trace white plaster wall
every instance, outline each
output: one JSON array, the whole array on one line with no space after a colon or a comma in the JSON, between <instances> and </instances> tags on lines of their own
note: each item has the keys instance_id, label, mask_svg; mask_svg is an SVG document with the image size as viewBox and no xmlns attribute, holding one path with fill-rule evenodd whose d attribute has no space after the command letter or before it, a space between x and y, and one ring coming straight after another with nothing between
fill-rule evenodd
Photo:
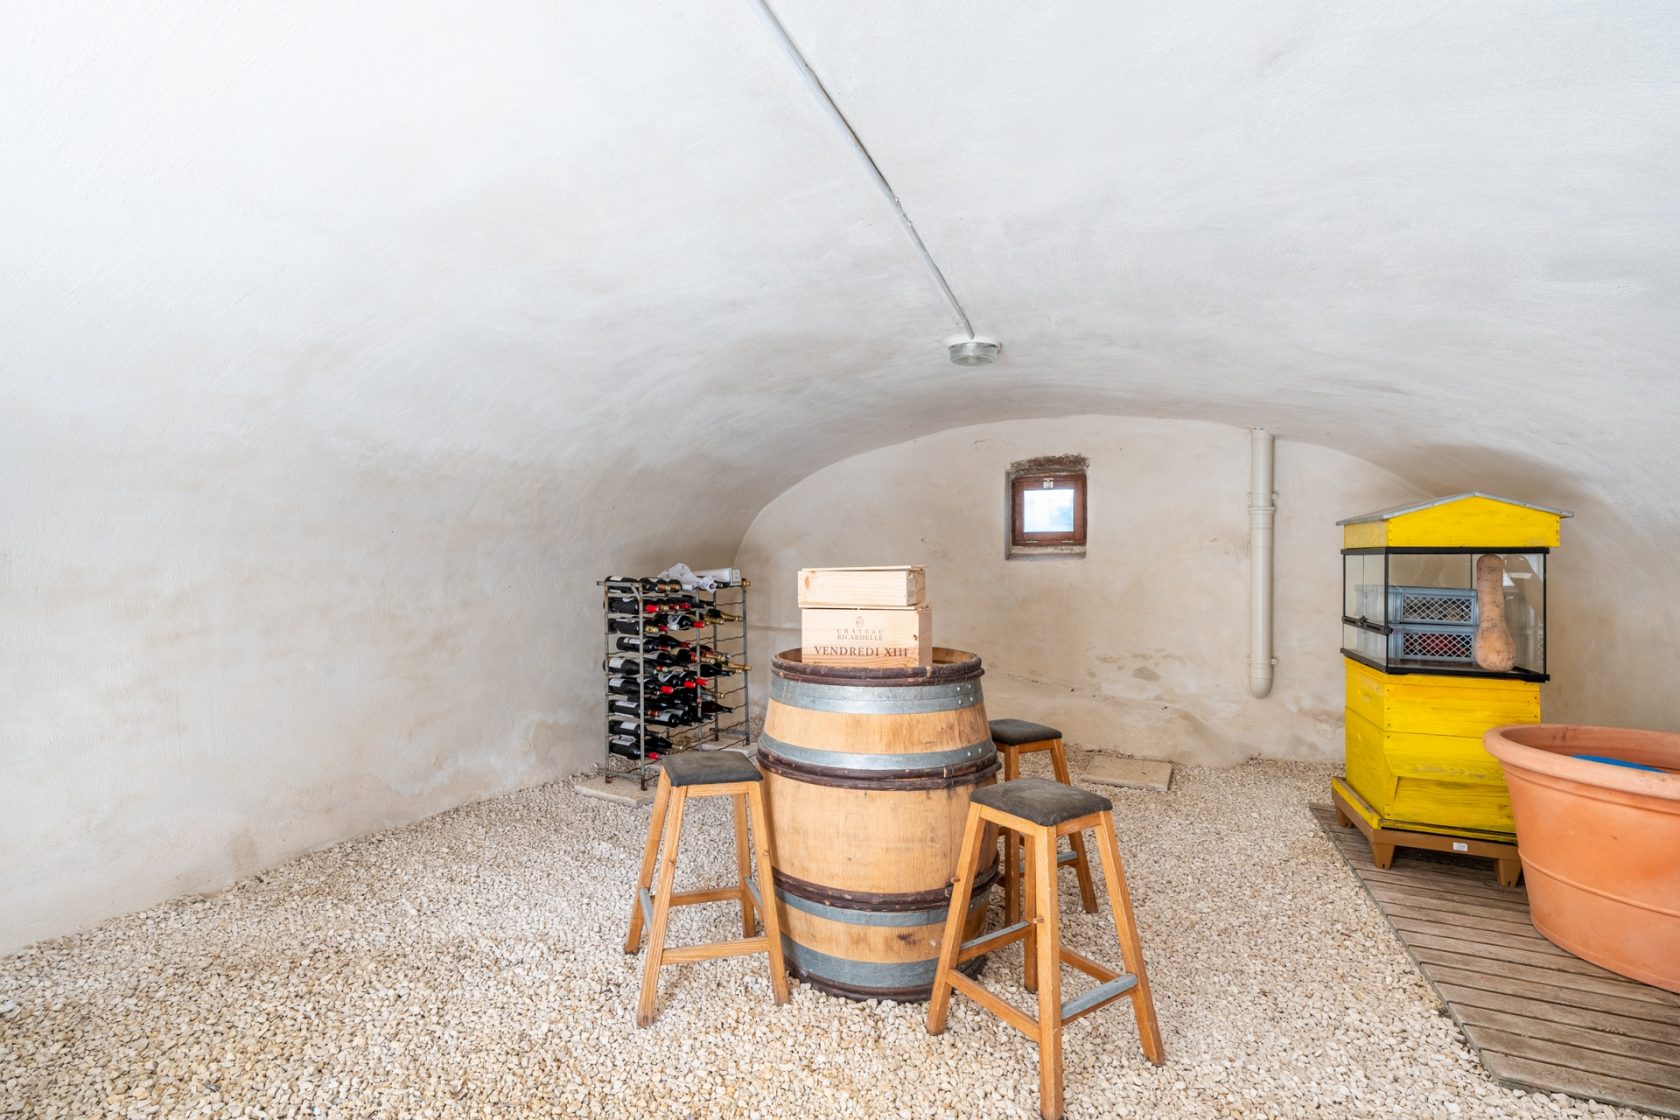
<instances>
[{"instance_id":1,"label":"white plaster wall","mask_svg":"<svg viewBox=\"0 0 1680 1120\"><path fill-rule=\"evenodd\" d=\"M795 574L803 566L926 563L936 642L981 653L989 713L1056 724L1072 742L1099 750L1224 765L1255 756L1336 760L1342 749L1340 518L1417 497L1419 490L1379 468L1337 451L1281 438L1277 444L1276 683L1270 698L1254 699L1247 690L1249 432L1214 423L1109 417L1021 420L958 428L858 455L818 471L769 503L752 523L737 556L755 591L755 694L763 699L768 653L799 645ZM1084 558L1005 559L1005 473L1010 462L1053 453L1088 456L1088 550Z\"/></svg>"},{"instance_id":2,"label":"white plaster wall","mask_svg":"<svg viewBox=\"0 0 1680 1120\"><path fill-rule=\"evenodd\" d=\"M574 483L502 461L468 456L361 463L256 424L236 449L150 456L62 441L74 422L38 413L30 426L0 425L0 526L0 711L0 951L182 893L214 889L304 850L580 769L599 749L597 577L614 564L638 569L669 561L665 543L607 531L598 512L590 534L577 533L585 500L624 498L605 478L576 473Z\"/></svg>"}]
</instances>

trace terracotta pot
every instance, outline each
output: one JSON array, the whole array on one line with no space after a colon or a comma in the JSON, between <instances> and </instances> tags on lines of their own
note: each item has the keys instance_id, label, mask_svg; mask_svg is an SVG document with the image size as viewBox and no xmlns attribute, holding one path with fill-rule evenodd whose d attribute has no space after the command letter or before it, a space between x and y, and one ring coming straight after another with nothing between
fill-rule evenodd
<instances>
[{"instance_id":1,"label":"terracotta pot","mask_svg":"<svg viewBox=\"0 0 1680 1120\"><path fill-rule=\"evenodd\" d=\"M1616 973L1680 993L1680 772L1680 734L1572 725L1515 725L1492 729L1483 736L1486 749L1503 764L1527 883L1532 921L1541 934L1563 949ZM1670 771L1652 772L1574 757L1590 754Z\"/></svg>"}]
</instances>

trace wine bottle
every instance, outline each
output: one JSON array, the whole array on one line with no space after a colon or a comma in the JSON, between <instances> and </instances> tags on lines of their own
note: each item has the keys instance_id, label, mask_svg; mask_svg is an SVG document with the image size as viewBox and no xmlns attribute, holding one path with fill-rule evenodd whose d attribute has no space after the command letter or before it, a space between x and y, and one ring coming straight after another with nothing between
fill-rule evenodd
<instances>
[{"instance_id":1,"label":"wine bottle","mask_svg":"<svg viewBox=\"0 0 1680 1120\"><path fill-rule=\"evenodd\" d=\"M750 665L743 662L737 662L725 655L715 654L709 657L703 654L700 663L702 671L720 674L730 674L750 671Z\"/></svg>"},{"instance_id":2,"label":"wine bottle","mask_svg":"<svg viewBox=\"0 0 1680 1120\"><path fill-rule=\"evenodd\" d=\"M673 694L664 696L650 695L640 702L627 698L612 699L608 705L609 714L631 718L639 718L644 712L649 714L687 704L690 699L686 696L680 698Z\"/></svg>"},{"instance_id":3,"label":"wine bottle","mask_svg":"<svg viewBox=\"0 0 1680 1120\"><path fill-rule=\"evenodd\" d=\"M611 633L622 635L630 635L657 634L661 632L660 626L651 620L634 618L611 618L608 623L608 628Z\"/></svg>"},{"instance_id":4,"label":"wine bottle","mask_svg":"<svg viewBox=\"0 0 1680 1120\"><path fill-rule=\"evenodd\" d=\"M714 606L710 606L703 611L705 619L718 622L741 622L741 616L733 613L723 611Z\"/></svg>"},{"instance_id":5,"label":"wine bottle","mask_svg":"<svg viewBox=\"0 0 1680 1120\"><path fill-rule=\"evenodd\" d=\"M644 729L644 725L635 720L615 718L609 721L609 739L627 737L645 742L650 752L655 750L668 751L672 748L671 741L665 736ZM673 724L662 722L661 726L672 726Z\"/></svg>"},{"instance_id":6,"label":"wine bottle","mask_svg":"<svg viewBox=\"0 0 1680 1120\"><path fill-rule=\"evenodd\" d=\"M607 692L616 694L631 696L637 696L641 694L643 686L639 678L631 676L612 676L607 679Z\"/></svg>"},{"instance_id":7,"label":"wine bottle","mask_svg":"<svg viewBox=\"0 0 1680 1120\"><path fill-rule=\"evenodd\" d=\"M609 672L620 672L637 675L649 666L670 667L687 663L674 654L664 651L652 652L631 648L627 654L610 655L605 663ZM634 639L620 638L620 649L626 648L623 643L635 641Z\"/></svg>"},{"instance_id":8,"label":"wine bottle","mask_svg":"<svg viewBox=\"0 0 1680 1120\"><path fill-rule=\"evenodd\" d=\"M709 698L704 698L700 704L701 715L707 716L732 713L737 710L738 706L725 705Z\"/></svg>"},{"instance_id":9,"label":"wine bottle","mask_svg":"<svg viewBox=\"0 0 1680 1120\"><path fill-rule=\"evenodd\" d=\"M697 709L691 705L687 707L669 709L649 716L647 721L651 724L670 727L679 727L690 726L701 721Z\"/></svg>"},{"instance_id":10,"label":"wine bottle","mask_svg":"<svg viewBox=\"0 0 1680 1120\"><path fill-rule=\"evenodd\" d=\"M613 753L631 760L641 761L644 757L648 761L659 760L665 751L656 748L650 743L643 755L642 745L638 739L632 736L614 736L608 740L608 749Z\"/></svg>"},{"instance_id":11,"label":"wine bottle","mask_svg":"<svg viewBox=\"0 0 1680 1120\"><path fill-rule=\"evenodd\" d=\"M663 628L684 631L694 628L697 622L693 616L682 613L674 613L672 614L663 614L655 616Z\"/></svg>"}]
</instances>

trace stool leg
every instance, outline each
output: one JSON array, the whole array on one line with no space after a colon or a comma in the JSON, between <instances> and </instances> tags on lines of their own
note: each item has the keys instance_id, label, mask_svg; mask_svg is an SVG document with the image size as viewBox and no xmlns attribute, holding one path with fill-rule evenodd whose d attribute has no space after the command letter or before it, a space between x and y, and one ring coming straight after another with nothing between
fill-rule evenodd
<instances>
[{"instance_id":1,"label":"stool leg","mask_svg":"<svg viewBox=\"0 0 1680 1120\"><path fill-rule=\"evenodd\" d=\"M1044 828L1033 835L1029 843L1029 866L1035 868L1034 882L1039 924L1036 940L1038 1012L1037 1023L1040 1066L1040 1109L1045 1120L1060 1120L1064 1112L1060 956L1060 943L1057 859L1057 837L1054 828Z\"/></svg>"},{"instance_id":2,"label":"stool leg","mask_svg":"<svg viewBox=\"0 0 1680 1120\"><path fill-rule=\"evenodd\" d=\"M651 887L671 788L668 779L661 773L656 789L642 862L632 903L632 915L625 947L626 954L634 954L639 948L643 932L644 914L640 899L640 891Z\"/></svg>"},{"instance_id":3,"label":"stool leg","mask_svg":"<svg viewBox=\"0 0 1680 1120\"><path fill-rule=\"evenodd\" d=\"M661 967L680 841L686 794L686 787L673 790L670 800L667 823L664 861L660 868L658 886L653 896L651 924L648 933L648 946L636 1019L638 1027L646 1027L654 1023L658 974ZM667 780L662 773L661 784Z\"/></svg>"},{"instance_id":4,"label":"stool leg","mask_svg":"<svg viewBox=\"0 0 1680 1120\"><path fill-rule=\"evenodd\" d=\"M751 893L748 888L752 876L748 822L748 795L744 793L731 795L734 808L738 881L742 913L743 937L748 938L755 936L757 929Z\"/></svg>"},{"instance_id":5,"label":"stool leg","mask_svg":"<svg viewBox=\"0 0 1680 1120\"><path fill-rule=\"evenodd\" d=\"M1024 988L1031 993L1037 992L1039 987L1038 968L1039 962L1038 947L1043 929L1039 890L1039 869L1034 857L1034 849L1026 837L1017 835L1024 852L1024 896L1022 902L1023 917L1029 924L1026 936L1022 943L1024 960Z\"/></svg>"},{"instance_id":6,"label":"stool leg","mask_svg":"<svg viewBox=\"0 0 1680 1120\"><path fill-rule=\"evenodd\" d=\"M1124 965L1138 980L1131 994L1142 1046L1148 1060L1157 1066L1164 1063L1164 1049L1151 993L1132 906L1110 814L1103 813L1096 830L1110 904L1113 911Z\"/></svg>"},{"instance_id":7,"label":"stool leg","mask_svg":"<svg viewBox=\"0 0 1680 1120\"><path fill-rule=\"evenodd\" d=\"M771 987L775 1004L786 1004L789 999L789 987L783 949L779 910L774 884L772 842L769 829L764 783L754 782L747 797L752 815L752 835L757 855L759 892L763 905L759 908L769 957Z\"/></svg>"},{"instance_id":8,"label":"stool leg","mask_svg":"<svg viewBox=\"0 0 1680 1120\"><path fill-rule=\"evenodd\" d=\"M1075 832L1068 837L1075 857L1074 865L1083 909L1087 913L1096 913L1098 909L1094 884L1085 840L1082 832ZM1053 768L1057 780L1065 785L1072 785L1069 769L1061 739L1056 739L1051 749Z\"/></svg>"},{"instance_id":9,"label":"stool leg","mask_svg":"<svg viewBox=\"0 0 1680 1120\"><path fill-rule=\"evenodd\" d=\"M1019 835L1012 830L1003 830L1004 846L1004 924L1008 925L1020 920L1022 910L1021 875L1022 846ZM1020 758L1018 750L1012 746L1004 746L1003 751L1003 778L1005 782L1016 780L1020 775Z\"/></svg>"},{"instance_id":10,"label":"stool leg","mask_svg":"<svg viewBox=\"0 0 1680 1120\"><path fill-rule=\"evenodd\" d=\"M927 1029L930 1034L941 1034L946 1026L951 994L950 973L955 968L971 899L973 882L978 866L981 841L985 828L978 805L970 804L964 827L963 838L952 887L952 896L946 919L928 1010Z\"/></svg>"}]
</instances>

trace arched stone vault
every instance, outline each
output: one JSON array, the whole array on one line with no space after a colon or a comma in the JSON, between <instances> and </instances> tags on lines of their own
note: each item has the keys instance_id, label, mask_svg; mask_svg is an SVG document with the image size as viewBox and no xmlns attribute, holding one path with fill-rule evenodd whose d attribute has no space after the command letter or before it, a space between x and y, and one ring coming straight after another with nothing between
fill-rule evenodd
<instances>
[{"instance_id":1,"label":"arched stone vault","mask_svg":"<svg viewBox=\"0 0 1680 1120\"><path fill-rule=\"evenodd\" d=\"M594 577L676 560L728 563L758 510L819 467L928 432L1028 416L1129 415L1255 425L1369 460L1430 493L1479 488L1572 508L1558 584L1575 644L1554 660L1562 702L1579 715L1674 726L1669 653L1680 587L1675 306L1680 305L1680 20L1660 4L1134 4L961 2L775 5L898 191L978 328L1004 341L1003 362L966 370L943 360L951 320L889 212L745 3L289 3L55 5L20 14L0 44L0 502L5 720L0 825L14 945L177 892L218 886L294 852L572 769L589 758Z\"/></svg>"}]
</instances>

